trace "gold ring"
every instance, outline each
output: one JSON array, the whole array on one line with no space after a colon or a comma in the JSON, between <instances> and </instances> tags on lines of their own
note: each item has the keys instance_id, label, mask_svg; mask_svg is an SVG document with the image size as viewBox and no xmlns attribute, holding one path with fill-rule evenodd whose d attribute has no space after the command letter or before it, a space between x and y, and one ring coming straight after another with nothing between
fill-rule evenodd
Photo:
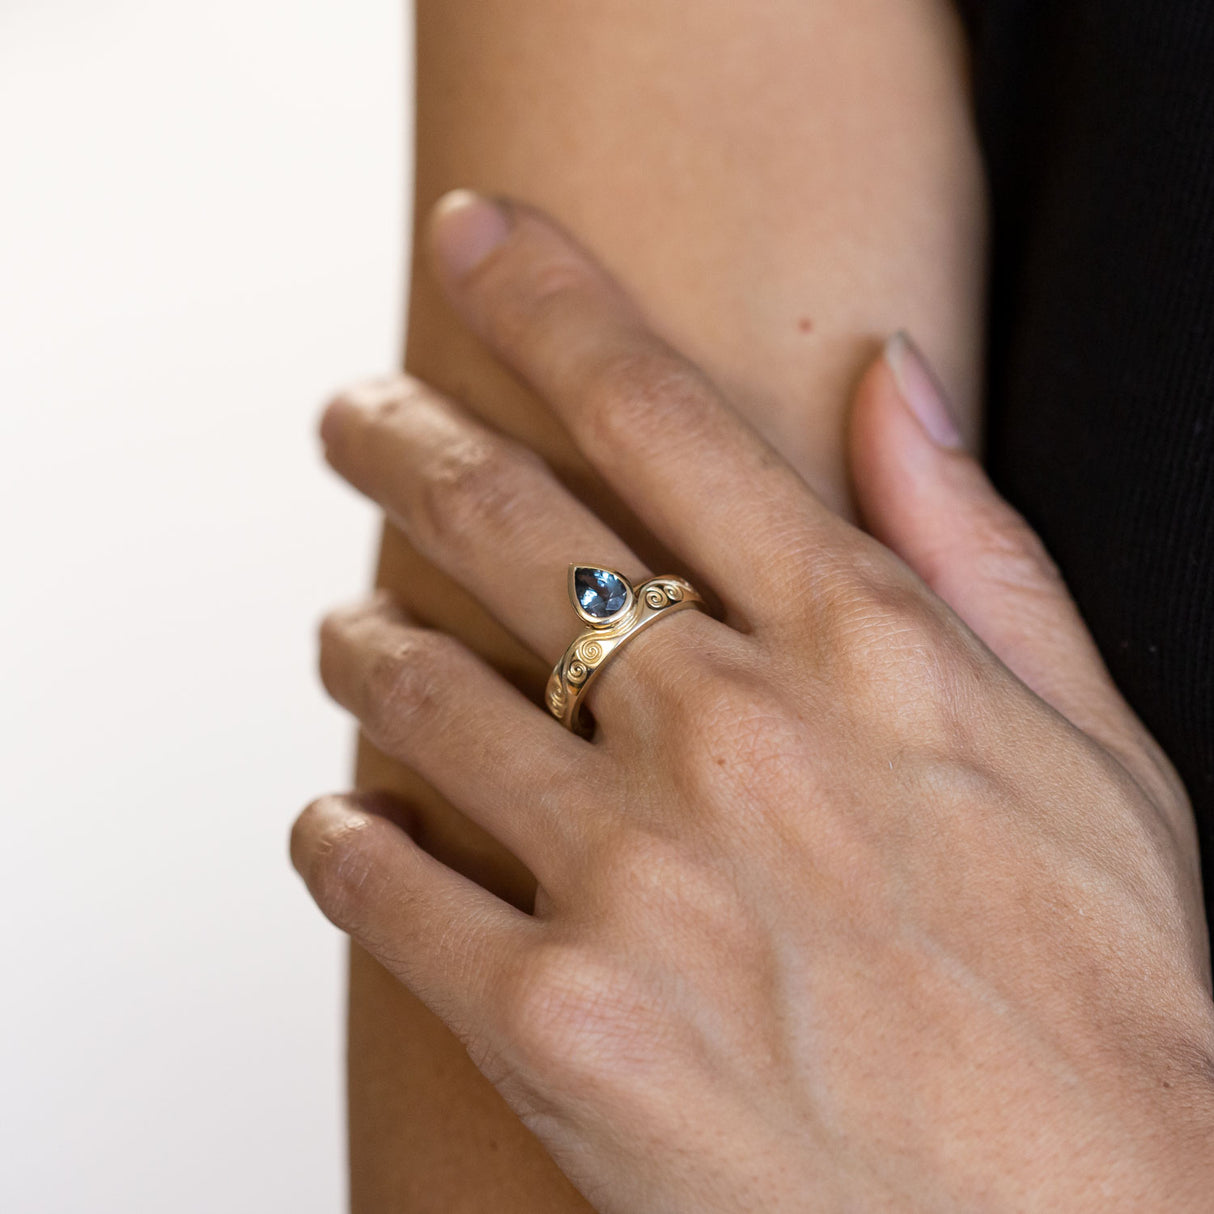
<instances>
[{"instance_id":1,"label":"gold ring","mask_svg":"<svg viewBox=\"0 0 1214 1214\"><path fill-rule=\"evenodd\" d=\"M611 654L632 637L662 617L684 609L704 610L702 597L687 581L675 576L656 577L634 587L624 575L601 567L573 564L568 571L568 595L579 618L589 626L570 645L549 678L544 702L553 715L572 731L587 738L593 730L579 710L588 687Z\"/></svg>"}]
</instances>

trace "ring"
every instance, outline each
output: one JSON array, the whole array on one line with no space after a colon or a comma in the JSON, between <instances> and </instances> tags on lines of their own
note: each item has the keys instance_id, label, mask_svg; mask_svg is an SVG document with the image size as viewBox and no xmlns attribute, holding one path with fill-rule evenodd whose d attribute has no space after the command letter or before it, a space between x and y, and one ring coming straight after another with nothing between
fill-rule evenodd
<instances>
[{"instance_id":1,"label":"ring","mask_svg":"<svg viewBox=\"0 0 1214 1214\"><path fill-rule=\"evenodd\" d=\"M626 577L616 571L574 563L568 570L568 592L576 614L589 628L576 638L556 665L548 681L545 702L550 712L565 726L582 737L590 737L593 727L578 710L589 686L610 655L631 638L660 618L684 609L704 610L702 597L687 581L675 576L656 577L634 587Z\"/></svg>"}]
</instances>

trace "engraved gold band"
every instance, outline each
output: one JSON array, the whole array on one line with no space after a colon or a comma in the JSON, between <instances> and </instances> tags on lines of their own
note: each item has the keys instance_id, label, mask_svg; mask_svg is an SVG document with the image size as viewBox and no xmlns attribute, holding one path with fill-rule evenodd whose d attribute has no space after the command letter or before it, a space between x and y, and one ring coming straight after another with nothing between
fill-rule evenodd
<instances>
[{"instance_id":1,"label":"engraved gold band","mask_svg":"<svg viewBox=\"0 0 1214 1214\"><path fill-rule=\"evenodd\" d=\"M703 599L687 581L675 576L655 577L635 587L621 573L595 566L570 565L567 585L575 612L588 627L570 645L549 678L545 699L548 709L565 727L582 736L589 736L593 729L579 709L588 687L612 653L632 637L662 617L686 609L703 609Z\"/></svg>"}]
</instances>

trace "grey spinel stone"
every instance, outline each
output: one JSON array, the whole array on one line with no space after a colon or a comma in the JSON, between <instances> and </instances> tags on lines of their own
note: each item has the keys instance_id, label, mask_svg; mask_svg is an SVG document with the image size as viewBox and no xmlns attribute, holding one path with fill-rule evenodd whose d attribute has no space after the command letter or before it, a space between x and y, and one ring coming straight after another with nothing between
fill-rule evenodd
<instances>
[{"instance_id":1,"label":"grey spinel stone","mask_svg":"<svg viewBox=\"0 0 1214 1214\"><path fill-rule=\"evenodd\" d=\"M619 612L627 603L627 590L622 580L610 571L580 566L575 573L574 582L579 603L586 614L597 619L605 619Z\"/></svg>"}]
</instances>

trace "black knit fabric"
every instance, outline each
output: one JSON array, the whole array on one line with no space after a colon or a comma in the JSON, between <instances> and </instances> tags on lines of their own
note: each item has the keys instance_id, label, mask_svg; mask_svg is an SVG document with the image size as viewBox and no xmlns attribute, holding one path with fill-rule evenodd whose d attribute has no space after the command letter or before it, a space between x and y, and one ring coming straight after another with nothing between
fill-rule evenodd
<instances>
[{"instance_id":1,"label":"black knit fabric","mask_svg":"<svg viewBox=\"0 0 1214 1214\"><path fill-rule=\"evenodd\" d=\"M1208 912L1214 905L1214 0L976 0L962 7L974 38L976 111L992 188L994 217L988 460L996 483L1038 529L1062 568L1118 684L1179 769L1194 802L1202 838Z\"/></svg>"}]
</instances>

